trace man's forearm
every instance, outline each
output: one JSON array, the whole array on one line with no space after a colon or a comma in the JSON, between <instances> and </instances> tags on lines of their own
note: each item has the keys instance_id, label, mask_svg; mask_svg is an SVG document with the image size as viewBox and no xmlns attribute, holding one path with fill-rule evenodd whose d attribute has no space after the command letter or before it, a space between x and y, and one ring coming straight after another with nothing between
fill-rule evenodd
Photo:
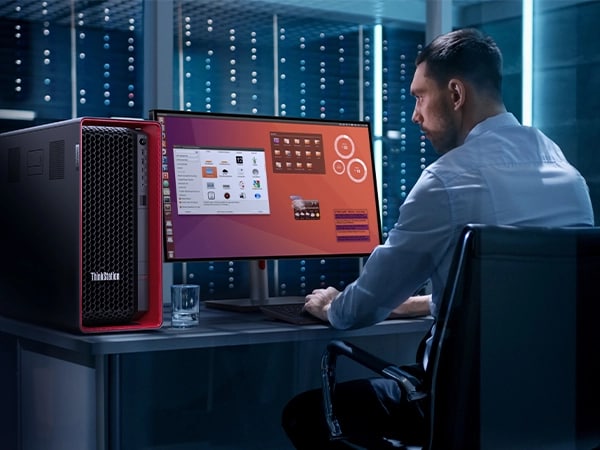
<instances>
[{"instance_id":1,"label":"man's forearm","mask_svg":"<svg viewBox=\"0 0 600 450\"><path fill-rule=\"evenodd\" d=\"M430 315L430 309L431 295L421 295L419 296L414 296L410 297L404 302L393 310L389 317L413 315L417 316L422 315Z\"/></svg>"}]
</instances>

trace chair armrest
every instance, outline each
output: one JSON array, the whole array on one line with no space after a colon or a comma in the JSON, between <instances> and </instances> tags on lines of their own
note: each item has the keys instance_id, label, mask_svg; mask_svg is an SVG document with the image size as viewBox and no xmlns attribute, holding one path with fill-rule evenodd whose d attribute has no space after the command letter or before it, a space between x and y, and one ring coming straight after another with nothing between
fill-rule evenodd
<instances>
[{"instance_id":1,"label":"chair armrest","mask_svg":"<svg viewBox=\"0 0 600 450\"><path fill-rule=\"evenodd\" d=\"M409 401L417 401L426 398L427 394L418 390L414 383L414 376L400 368L348 342L339 340L332 340L327 346L321 360L321 370L324 412L330 434L333 439L342 439L342 431L335 414L333 403L333 395L335 390L336 376L336 365L338 356L344 356L364 366L383 377L395 380Z\"/></svg>"}]
</instances>

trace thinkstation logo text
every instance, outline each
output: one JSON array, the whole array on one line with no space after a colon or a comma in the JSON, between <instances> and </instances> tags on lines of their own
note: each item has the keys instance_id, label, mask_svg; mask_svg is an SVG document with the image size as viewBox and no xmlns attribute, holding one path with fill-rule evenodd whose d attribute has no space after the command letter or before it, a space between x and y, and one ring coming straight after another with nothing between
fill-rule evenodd
<instances>
[{"instance_id":1,"label":"thinkstation logo text","mask_svg":"<svg viewBox=\"0 0 600 450\"><path fill-rule=\"evenodd\" d=\"M91 280L94 281L119 281L120 279L120 273L114 272L91 272Z\"/></svg>"}]
</instances>

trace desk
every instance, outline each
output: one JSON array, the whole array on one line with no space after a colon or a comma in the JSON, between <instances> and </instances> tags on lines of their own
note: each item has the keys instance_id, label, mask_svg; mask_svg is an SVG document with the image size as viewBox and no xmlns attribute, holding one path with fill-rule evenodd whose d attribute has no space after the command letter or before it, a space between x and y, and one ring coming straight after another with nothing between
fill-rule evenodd
<instances>
[{"instance_id":1,"label":"desk","mask_svg":"<svg viewBox=\"0 0 600 450\"><path fill-rule=\"evenodd\" d=\"M321 325L296 326L270 320L257 313L239 313L202 309L200 325L192 329L181 330L168 327L155 330L96 335L76 335L0 317L0 351L9 355L0 378L3 386L5 426L14 438L4 442L19 450L39 449L162 449L283 449L287 444L279 425L279 413L286 400L299 391L319 386L319 359L326 342L333 338L346 338L399 362L412 362L417 344L429 328L431 320L427 318L389 321L361 330L341 331ZM16 419L5 410L9 404L18 411ZM347 376L359 375L348 369Z\"/></svg>"}]
</instances>

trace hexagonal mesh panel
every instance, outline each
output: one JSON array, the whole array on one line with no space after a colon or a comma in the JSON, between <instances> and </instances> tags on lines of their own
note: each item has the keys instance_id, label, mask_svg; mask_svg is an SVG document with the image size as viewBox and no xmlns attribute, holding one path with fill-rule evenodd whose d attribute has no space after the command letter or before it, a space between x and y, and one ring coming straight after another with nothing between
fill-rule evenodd
<instances>
[{"instance_id":1,"label":"hexagonal mesh panel","mask_svg":"<svg viewBox=\"0 0 600 450\"><path fill-rule=\"evenodd\" d=\"M134 132L128 128L99 126L83 126L82 133L81 164L82 168L82 226L83 230L82 297L82 320L84 326L103 326L130 322L136 314L137 306L137 207L136 199L137 181L136 169L137 147Z\"/></svg>"}]
</instances>

